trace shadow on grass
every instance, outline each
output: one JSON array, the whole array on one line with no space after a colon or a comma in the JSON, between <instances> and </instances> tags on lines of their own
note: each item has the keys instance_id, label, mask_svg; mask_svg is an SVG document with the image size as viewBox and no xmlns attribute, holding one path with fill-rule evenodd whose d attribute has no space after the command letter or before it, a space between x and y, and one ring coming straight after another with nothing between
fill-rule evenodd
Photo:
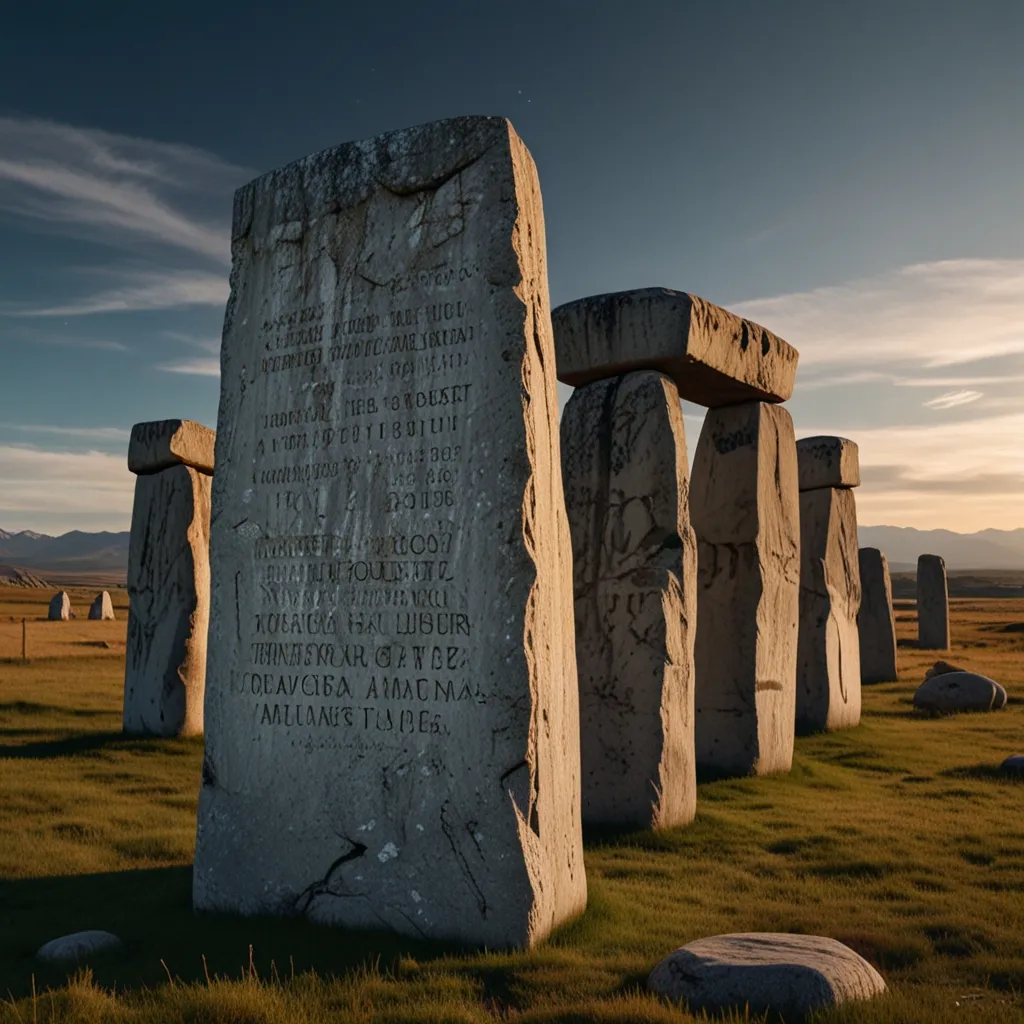
<instances>
[{"instance_id":1,"label":"shadow on grass","mask_svg":"<svg viewBox=\"0 0 1024 1024\"><path fill-rule=\"evenodd\" d=\"M974 779L988 781L1010 782L1019 784L1024 778L1021 774L1003 770L999 765L989 764L977 764L969 766L960 766L944 770L938 773L941 776L956 779Z\"/></svg>"},{"instance_id":2,"label":"shadow on grass","mask_svg":"<svg viewBox=\"0 0 1024 1024\"><path fill-rule=\"evenodd\" d=\"M66 736L59 739L45 740L13 745L0 745L0 758L23 759L48 759L85 754L104 749L130 749L139 743L138 738L124 735L121 731L107 731Z\"/></svg>"},{"instance_id":3,"label":"shadow on grass","mask_svg":"<svg viewBox=\"0 0 1024 1024\"><path fill-rule=\"evenodd\" d=\"M391 933L349 930L314 925L301 918L244 918L222 915L195 915L191 908L191 868L181 866L78 876L0 880L0 904L4 909L5 926L0 930L0 990L18 998L30 994L34 976L36 988L62 986L77 965L48 965L35 959L35 951L48 940L83 929L104 929L121 937L123 949L88 959L98 983L119 988L166 984L168 973L184 981L202 981L207 974L239 978L251 961L260 976L271 976L275 970L282 976L314 968L323 977L340 975L365 965L378 964L382 970L391 969L398 960L411 957L420 962L467 951L457 944L404 938ZM515 998L498 972L484 981L500 1002Z\"/></svg>"}]
</instances>

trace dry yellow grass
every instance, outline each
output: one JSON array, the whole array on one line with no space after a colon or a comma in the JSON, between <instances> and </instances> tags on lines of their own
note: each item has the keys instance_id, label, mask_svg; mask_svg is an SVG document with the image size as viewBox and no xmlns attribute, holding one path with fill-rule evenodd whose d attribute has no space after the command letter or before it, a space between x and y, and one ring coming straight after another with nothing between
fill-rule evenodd
<instances>
[{"instance_id":1,"label":"dry yellow grass","mask_svg":"<svg viewBox=\"0 0 1024 1024\"><path fill-rule=\"evenodd\" d=\"M1024 600L953 602L954 649L945 658L1003 681L1012 698L1005 712L932 719L915 716L909 696L937 654L901 647L901 682L865 688L865 720L859 729L798 740L794 770L789 776L702 784L694 825L664 833L587 837L588 911L532 953L487 954L371 933L329 931L293 921L193 917L188 903L201 740L129 741L119 735L123 657L100 647L29 663L0 662L0 990L13 993L0 1021L440 1021L690 1021L693 1017L644 993L642 980L655 961L686 940L723 931L774 929L829 934L855 947L884 972L892 992L882 1001L824 1015L822 1021L1024 1021L1024 785L997 772L1002 758L1024 748ZM41 967L32 954L47 938L85 927L108 928L125 938L125 951L95 960L92 974L67 983L66 972ZM915 636L912 605L900 604L898 626L904 641ZM32 1003L32 979L51 993ZM69 632L103 623L52 624Z\"/></svg>"}]
</instances>

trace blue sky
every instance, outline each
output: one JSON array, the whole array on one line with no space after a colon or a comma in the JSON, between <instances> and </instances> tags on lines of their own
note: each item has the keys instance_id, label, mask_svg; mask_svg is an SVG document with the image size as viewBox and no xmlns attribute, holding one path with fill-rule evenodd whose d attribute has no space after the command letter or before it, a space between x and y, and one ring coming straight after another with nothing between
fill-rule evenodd
<instances>
[{"instance_id":1,"label":"blue sky","mask_svg":"<svg viewBox=\"0 0 1024 1024\"><path fill-rule=\"evenodd\" d=\"M462 112L509 116L538 163L544 198L553 303L603 291L658 285L689 290L761 322L800 348L801 364L791 409L799 434L842 433L860 442L865 482L858 495L861 522L968 530L1024 526L1024 48L1024 3L981 1L836 4L794 2L464 3L127 4L24 4L5 16L0 60L0 528L49 531L128 528L133 480L124 465L128 430L138 420L180 416L216 424L218 344L227 284L231 192L251 177L323 147ZM701 410L686 406L690 448L695 446Z\"/></svg>"}]
</instances>

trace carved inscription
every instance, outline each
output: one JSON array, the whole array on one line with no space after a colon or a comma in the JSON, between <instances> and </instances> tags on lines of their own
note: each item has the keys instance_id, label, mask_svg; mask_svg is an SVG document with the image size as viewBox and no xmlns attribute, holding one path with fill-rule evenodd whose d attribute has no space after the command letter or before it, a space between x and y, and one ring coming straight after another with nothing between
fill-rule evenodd
<instances>
[{"instance_id":1,"label":"carved inscription","mask_svg":"<svg viewBox=\"0 0 1024 1024\"><path fill-rule=\"evenodd\" d=\"M253 546L257 587L250 619L239 626L247 635L246 656L231 683L231 691L250 706L258 728L292 730L294 743L333 746L331 735L343 730L402 737L451 735L456 722L488 699L483 686L471 676L469 650L474 627L454 524L463 506L469 507L464 431L475 393L468 375L480 329L469 300L458 294L477 273L476 267L440 267L368 287L366 297L348 299L340 308L310 299L263 319L255 384L264 411L257 417L252 481L254 506L263 510L263 530Z\"/></svg>"}]
</instances>

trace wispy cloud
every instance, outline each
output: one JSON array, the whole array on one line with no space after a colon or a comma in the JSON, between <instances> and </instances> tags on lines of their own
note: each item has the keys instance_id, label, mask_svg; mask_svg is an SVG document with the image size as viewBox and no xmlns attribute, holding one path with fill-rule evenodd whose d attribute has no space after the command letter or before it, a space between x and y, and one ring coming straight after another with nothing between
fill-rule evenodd
<instances>
[{"instance_id":1,"label":"wispy cloud","mask_svg":"<svg viewBox=\"0 0 1024 1024\"><path fill-rule=\"evenodd\" d=\"M80 227L106 241L127 239L171 247L223 264L229 263L229 197L232 190L252 175L247 171L199 149L40 120L0 117L0 209L23 220ZM210 209L210 198L220 200Z\"/></svg>"},{"instance_id":2,"label":"wispy cloud","mask_svg":"<svg viewBox=\"0 0 1024 1024\"><path fill-rule=\"evenodd\" d=\"M130 429L115 427L74 427L39 424L9 423L0 423L0 429L14 430L19 432L72 437L81 439L126 442L130 439Z\"/></svg>"},{"instance_id":3,"label":"wispy cloud","mask_svg":"<svg viewBox=\"0 0 1024 1024\"><path fill-rule=\"evenodd\" d=\"M202 271L170 271L163 273L137 272L126 273L124 282L120 286L101 291L78 301L46 306L0 306L0 312L10 316L33 317L68 317L117 312L166 309L195 306L224 306L229 293L228 276Z\"/></svg>"},{"instance_id":4,"label":"wispy cloud","mask_svg":"<svg viewBox=\"0 0 1024 1024\"><path fill-rule=\"evenodd\" d=\"M159 364L157 368L162 371L183 374L213 377L220 377L220 358L192 358L169 363Z\"/></svg>"},{"instance_id":5,"label":"wispy cloud","mask_svg":"<svg viewBox=\"0 0 1024 1024\"><path fill-rule=\"evenodd\" d=\"M1024 260L963 259L918 264L843 285L730 304L730 309L771 328L799 349L801 369L808 371L844 366L877 372L884 367L945 367L993 357L1024 353Z\"/></svg>"},{"instance_id":6,"label":"wispy cloud","mask_svg":"<svg viewBox=\"0 0 1024 1024\"><path fill-rule=\"evenodd\" d=\"M958 390L949 392L921 403L924 407L937 410L944 410L972 403L983 397L983 393L975 390Z\"/></svg>"},{"instance_id":7,"label":"wispy cloud","mask_svg":"<svg viewBox=\"0 0 1024 1024\"><path fill-rule=\"evenodd\" d=\"M95 451L79 453L50 451L28 446L0 445L0 478L5 482L0 497L0 523L7 529L46 529L48 533L80 528L123 530L129 527L134 489L134 478L128 471L124 456Z\"/></svg>"}]
</instances>

